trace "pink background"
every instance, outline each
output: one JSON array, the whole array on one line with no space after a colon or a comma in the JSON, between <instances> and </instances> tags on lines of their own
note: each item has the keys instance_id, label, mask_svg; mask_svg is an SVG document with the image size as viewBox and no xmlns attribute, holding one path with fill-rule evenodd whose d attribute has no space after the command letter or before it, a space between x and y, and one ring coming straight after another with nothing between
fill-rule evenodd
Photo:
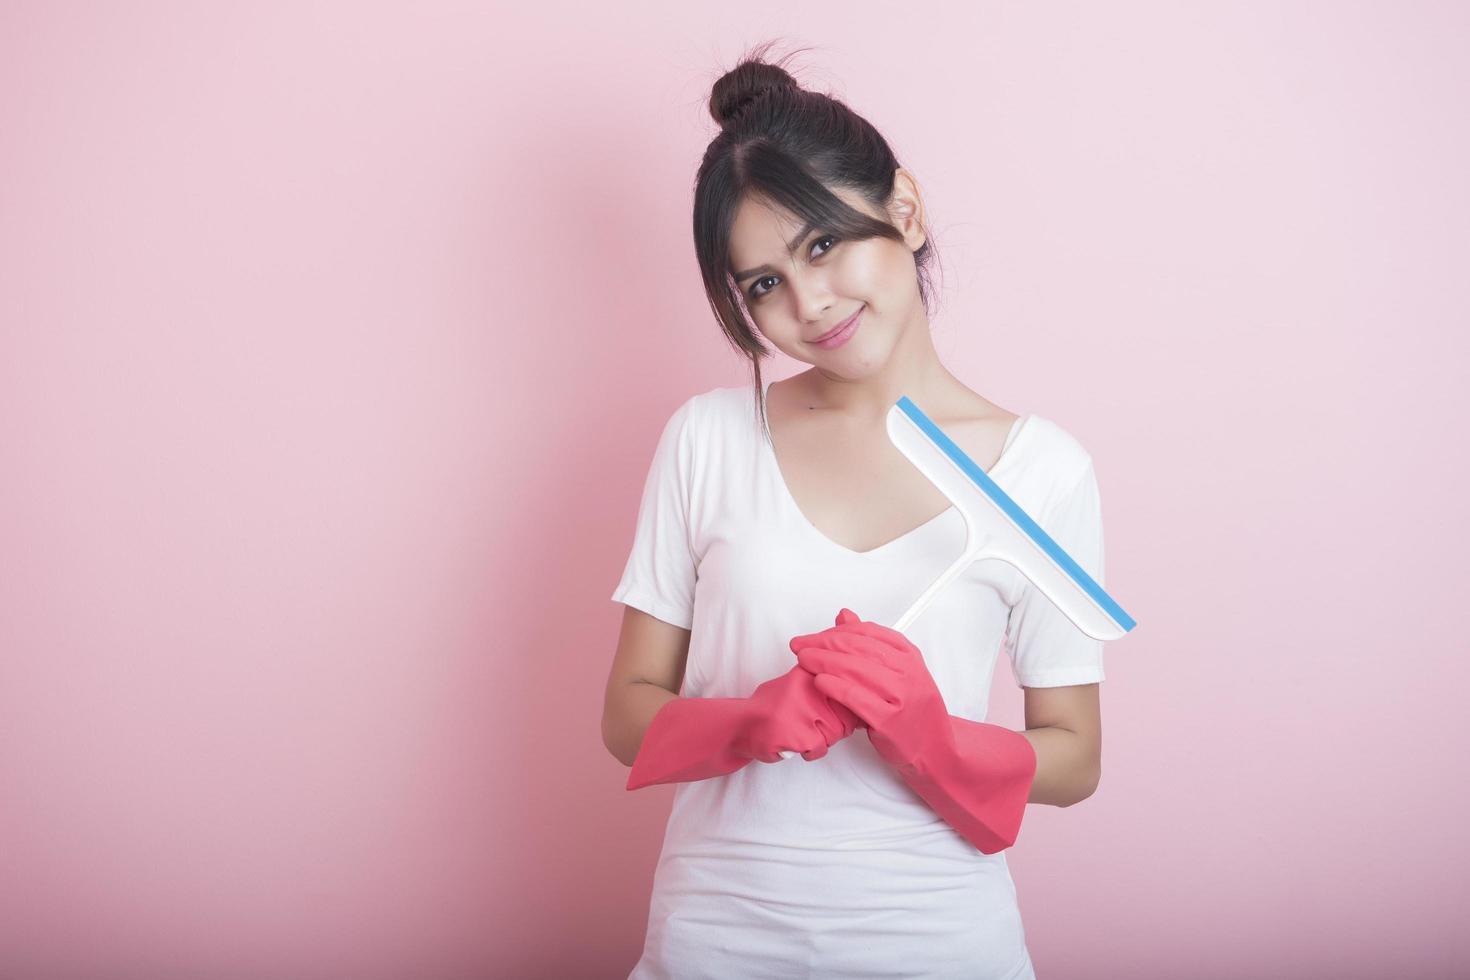
<instances>
[{"instance_id":1,"label":"pink background","mask_svg":"<svg viewBox=\"0 0 1470 980\"><path fill-rule=\"evenodd\" d=\"M711 81L753 42L784 37L803 83L836 92L877 125L920 181L946 268L935 339L948 366L986 397L1066 426L1094 455L1105 505L1108 589L1141 624L1107 649L1104 776L1097 794L1074 808L1033 807L1010 860L1041 977L1434 977L1467 971L1465 804L1467 356L1470 182L1464 4L1262 3L967 4L911 11L880 3L694 5L8 4L0 10L0 969L4 977L624 977L638 955L671 786L631 793L599 737L601 698L623 608L608 599L628 552L642 481L662 422L690 394L747 380L713 323L698 282L689 231L692 174L714 127L703 104ZM1021 694L1001 664L991 720L1021 726Z\"/></svg>"}]
</instances>

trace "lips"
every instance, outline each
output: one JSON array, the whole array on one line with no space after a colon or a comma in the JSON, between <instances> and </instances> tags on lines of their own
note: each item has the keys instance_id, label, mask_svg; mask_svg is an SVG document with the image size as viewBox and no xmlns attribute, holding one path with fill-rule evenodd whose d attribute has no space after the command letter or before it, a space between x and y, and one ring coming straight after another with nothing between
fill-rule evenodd
<instances>
[{"instance_id":1,"label":"lips","mask_svg":"<svg viewBox=\"0 0 1470 980\"><path fill-rule=\"evenodd\" d=\"M827 332L813 339L810 343L818 343L832 337L851 324L864 307L860 306L858 310Z\"/></svg>"}]
</instances>

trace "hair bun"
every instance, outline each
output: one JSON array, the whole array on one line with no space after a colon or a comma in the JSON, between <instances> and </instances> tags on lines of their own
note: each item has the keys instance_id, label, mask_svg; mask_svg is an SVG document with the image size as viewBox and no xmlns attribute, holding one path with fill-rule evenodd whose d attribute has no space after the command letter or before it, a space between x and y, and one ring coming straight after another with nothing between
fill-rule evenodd
<instances>
[{"instance_id":1,"label":"hair bun","mask_svg":"<svg viewBox=\"0 0 1470 980\"><path fill-rule=\"evenodd\" d=\"M716 81L712 89L709 105L712 116L724 128L750 104L767 92L780 89L800 90L800 86L792 76L782 67L755 58L743 61Z\"/></svg>"}]
</instances>

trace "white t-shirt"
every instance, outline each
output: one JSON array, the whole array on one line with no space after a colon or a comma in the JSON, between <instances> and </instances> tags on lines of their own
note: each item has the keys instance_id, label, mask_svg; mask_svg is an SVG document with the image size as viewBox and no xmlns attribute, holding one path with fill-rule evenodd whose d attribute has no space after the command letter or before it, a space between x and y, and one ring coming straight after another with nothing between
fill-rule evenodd
<instances>
[{"instance_id":1,"label":"white t-shirt","mask_svg":"<svg viewBox=\"0 0 1470 980\"><path fill-rule=\"evenodd\" d=\"M730 775L677 784L654 879L645 946L629 980L676 978L908 977L1010 980L1034 976L1005 851L986 856L958 834L891 770L860 728L817 761L753 762ZM792 498L756 415L753 390L727 386L693 396L675 411L662 431L644 487L631 553L612 598L691 632L682 697L741 697L796 664L789 638L829 628L844 605L866 619L890 626L961 552L965 523L954 508L874 550L857 553L828 538L806 519ZM998 650L1006 649L1020 685L1041 688L1103 681L1102 642L1083 634L1007 563L988 559L973 564L946 587L904 633L920 649L951 714L983 722ZM1016 420L990 476L1101 585L1104 571L1100 500L1091 458L1077 440L1059 426L1034 413Z\"/></svg>"}]
</instances>

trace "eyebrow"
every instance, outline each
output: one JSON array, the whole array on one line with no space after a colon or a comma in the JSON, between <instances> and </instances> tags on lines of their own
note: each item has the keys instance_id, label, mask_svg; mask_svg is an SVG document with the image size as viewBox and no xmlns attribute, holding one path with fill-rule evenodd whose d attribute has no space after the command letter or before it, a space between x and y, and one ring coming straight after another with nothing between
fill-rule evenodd
<instances>
[{"instance_id":1,"label":"eyebrow","mask_svg":"<svg viewBox=\"0 0 1470 980\"><path fill-rule=\"evenodd\" d=\"M789 243L787 247L789 254L794 252L815 228L815 223L808 222ZM734 280L738 283L765 271L776 271L768 263L746 271L735 273Z\"/></svg>"}]
</instances>

